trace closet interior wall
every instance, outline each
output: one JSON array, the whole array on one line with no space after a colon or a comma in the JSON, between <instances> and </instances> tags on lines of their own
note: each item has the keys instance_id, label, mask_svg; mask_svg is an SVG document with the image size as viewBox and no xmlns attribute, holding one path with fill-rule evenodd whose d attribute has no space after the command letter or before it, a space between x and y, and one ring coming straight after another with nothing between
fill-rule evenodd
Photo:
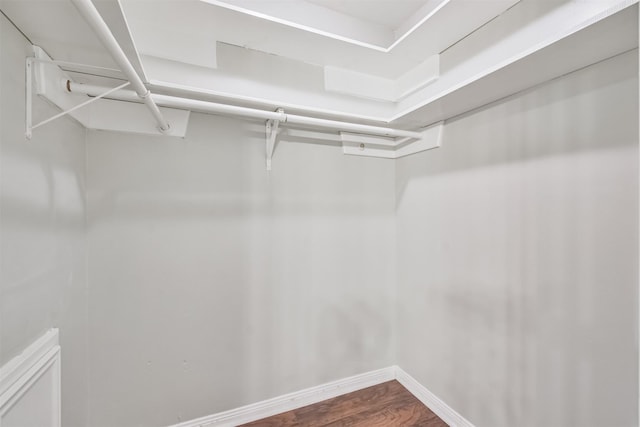
<instances>
[{"instance_id":1,"label":"closet interior wall","mask_svg":"<svg viewBox=\"0 0 640 427\"><path fill-rule=\"evenodd\" d=\"M396 169L398 270L397 364L477 426L629 426L638 424L638 55L637 49L447 122L442 148L398 160Z\"/></svg>"},{"instance_id":2,"label":"closet interior wall","mask_svg":"<svg viewBox=\"0 0 640 427\"><path fill-rule=\"evenodd\" d=\"M477 426L568 426L638 425L638 221L639 183L638 148L639 134L638 49L634 49L445 122L442 148L404 158L396 162L397 286L397 364ZM501 38L554 4L550 2L524 2L510 11L510 20L502 16L441 54L442 70L452 70L479 51L492 48Z\"/></svg>"},{"instance_id":3,"label":"closet interior wall","mask_svg":"<svg viewBox=\"0 0 640 427\"><path fill-rule=\"evenodd\" d=\"M62 393L64 426L86 426L88 405L87 360L88 313L85 231L85 128L69 119L58 120L38 130L30 142L24 138L25 90L25 57L32 55L31 43L0 13L0 279L0 366L14 357L51 327L60 327L63 381ZM57 109L34 96L34 120L43 120L57 113Z\"/></svg>"},{"instance_id":4,"label":"closet interior wall","mask_svg":"<svg viewBox=\"0 0 640 427\"><path fill-rule=\"evenodd\" d=\"M89 268L91 280L89 357L96 368L91 370L91 426L134 425L165 425L218 412L394 364L393 305L395 274L395 164L389 160L345 156L334 146L279 142L271 173L264 169L264 124L193 113L185 140L88 131L87 187Z\"/></svg>"}]
</instances>

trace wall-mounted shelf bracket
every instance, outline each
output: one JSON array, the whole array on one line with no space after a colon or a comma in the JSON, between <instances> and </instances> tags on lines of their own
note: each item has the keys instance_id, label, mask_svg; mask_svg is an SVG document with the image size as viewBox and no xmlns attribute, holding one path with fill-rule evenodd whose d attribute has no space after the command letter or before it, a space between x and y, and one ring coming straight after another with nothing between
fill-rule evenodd
<instances>
[{"instance_id":1,"label":"wall-mounted shelf bracket","mask_svg":"<svg viewBox=\"0 0 640 427\"><path fill-rule=\"evenodd\" d=\"M33 64L37 62L56 64L56 61L41 61L34 57L27 57L26 62L26 100L25 104L26 108L25 119L26 119L25 128L25 135L28 140L32 139L33 130L90 104L119 90L124 88L130 84L128 81L120 85L78 104L34 125L32 122L33 118Z\"/></svg>"},{"instance_id":2,"label":"wall-mounted shelf bracket","mask_svg":"<svg viewBox=\"0 0 640 427\"><path fill-rule=\"evenodd\" d=\"M280 122L286 121L286 116L282 108L279 108L275 111L283 117L280 119L267 120L265 125L266 147L266 170L271 172L272 166L272 159L275 147L277 135L278 135Z\"/></svg>"},{"instance_id":3,"label":"wall-mounted shelf bracket","mask_svg":"<svg viewBox=\"0 0 640 427\"><path fill-rule=\"evenodd\" d=\"M442 144L442 137L444 125L444 121L440 121L420 131L420 138L408 137L391 138L344 132L340 132L340 137L342 142L344 154L372 157L395 159L420 152L440 147Z\"/></svg>"},{"instance_id":4,"label":"wall-mounted shelf bracket","mask_svg":"<svg viewBox=\"0 0 640 427\"><path fill-rule=\"evenodd\" d=\"M149 113L147 108L136 95L133 102L124 102L115 99L118 93L130 92L122 89L131 83L127 81L116 87L104 87L96 86L97 90L89 95L72 92L71 88L76 84L70 75L60 67L90 70L95 68L97 73L103 73L104 68L53 60L39 47L33 46L34 56L26 59L26 90L25 135L29 140L34 129L65 115L69 116L88 129L105 130L177 137L185 137L190 112L185 110L163 107L159 107L160 112L172 123L170 134L158 129L157 123ZM61 112L33 126L33 104L34 94L61 109Z\"/></svg>"}]
</instances>

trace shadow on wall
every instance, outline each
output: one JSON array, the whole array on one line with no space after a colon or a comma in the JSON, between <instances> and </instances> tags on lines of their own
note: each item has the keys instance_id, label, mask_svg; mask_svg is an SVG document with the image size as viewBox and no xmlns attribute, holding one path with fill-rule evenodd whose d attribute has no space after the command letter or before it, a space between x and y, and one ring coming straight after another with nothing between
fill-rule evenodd
<instances>
[{"instance_id":1,"label":"shadow on wall","mask_svg":"<svg viewBox=\"0 0 640 427\"><path fill-rule=\"evenodd\" d=\"M384 160L347 157L336 147L285 142L278 145L271 173L265 170L264 124L193 113L186 139L88 131L88 243L89 249L91 334L89 347L94 368L91 372L91 425L164 425L222 411L391 364L391 311L388 307L394 275L394 164Z\"/></svg>"},{"instance_id":2,"label":"shadow on wall","mask_svg":"<svg viewBox=\"0 0 640 427\"><path fill-rule=\"evenodd\" d=\"M638 49L628 52L490 104L447 121L444 130L443 147L399 160L398 171L405 165L424 163L418 174L397 173L396 191L397 205L401 201L408 182L420 176L432 176L477 168L531 161L544 157L559 156L586 150L604 150L637 143L639 138L621 140L613 138L608 129L618 123L621 112L638 112L638 97L620 96L626 82L636 79L638 74ZM573 109L569 114L585 118L578 127L572 120L566 120L568 104ZM601 91L602 97L597 98L587 95ZM610 67L611 61L620 61L620 66ZM507 123L506 127L497 125L496 121Z\"/></svg>"},{"instance_id":3,"label":"shadow on wall","mask_svg":"<svg viewBox=\"0 0 640 427\"><path fill-rule=\"evenodd\" d=\"M369 159L343 155L339 143L305 139L301 141L284 136L276 145L272 172L265 171L264 125L222 117L193 114L187 137L183 139L138 135L120 135L117 140L102 132L91 132L91 151L105 160L89 166L92 178L90 228L102 217L108 218L114 215L133 219L148 218L167 220L178 218L206 219L211 217L232 218L261 215L284 214L298 217L307 215L369 217L393 214L389 209L393 185L384 180L390 176L377 173L381 166L391 171L392 165L385 159ZM388 197L380 197L379 187L389 187Z\"/></svg>"},{"instance_id":4,"label":"shadow on wall","mask_svg":"<svg viewBox=\"0 0 640 427\"><path fill-rule=\"evenodd\" d=\"M321 324L318 329L316 347L318 351L318 360L336 367L336 372L326 373L317 382L322 383L352 375L361 368L357 360L372 354L386 352L392 345L391 339L392 335L391 326L388 321L388 312L381 312L380 308L354 297L350 300L321 306L319 320ZM359 355L355 359L353 355Z\"/></svg>"},{"instance_id":5,"label":"shadow on wall","mask_svg":"<svg viewBox=\"0 0 640 427\"><path fill-rule=\"evenodd\" d=\"M522 426L628 426L637 424L638 206L638 50L634 50L449 121L445 128L443 148L401 159L397 164L398 314L398 364L473 423L495 427Z\"/></svg>"}]
</instances>

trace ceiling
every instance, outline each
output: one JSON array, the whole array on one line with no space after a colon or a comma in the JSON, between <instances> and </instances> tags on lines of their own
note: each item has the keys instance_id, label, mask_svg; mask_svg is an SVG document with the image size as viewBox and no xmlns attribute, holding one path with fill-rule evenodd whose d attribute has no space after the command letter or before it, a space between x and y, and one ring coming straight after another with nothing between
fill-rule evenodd
<instances>
[{"instance_id":1,"label":"ceiling","mask_svg":"<svg viewBox=\"0 0 640 427\"><path fill-rule=\"evenodd\" d=\"M122 0L122 6L132 24L132 28L155 27L155 34L162 27L164 31L175 25L175 16L187 17L192 26L181 30L199 37L212 37L220 41L321 65L339 66L387 77L397 77L430 55L437 54L502 13L520 0L426 0L420 1L352 0L342 3L331 1L333 7L343 3L343 7L329 8L324 5L325 1L315 2L304 0L244 0L158 1L153 3L153 22L149 22L149 3L139 0ZM382 24L368 19L375 16Z\"/></svg>"},{"instance_id":2,"label":"ceiling","mask_svg":"<svg viewBox=\"0 0 640 427\"><path fill-rule=\"evenodd\" d=\"M389 29L394 30L399 27L428 2L425 0L399 0L392 2L381 0L307 0L311 3L345 14L361 20L381 25Z\"/></svg>"}]
</instances>

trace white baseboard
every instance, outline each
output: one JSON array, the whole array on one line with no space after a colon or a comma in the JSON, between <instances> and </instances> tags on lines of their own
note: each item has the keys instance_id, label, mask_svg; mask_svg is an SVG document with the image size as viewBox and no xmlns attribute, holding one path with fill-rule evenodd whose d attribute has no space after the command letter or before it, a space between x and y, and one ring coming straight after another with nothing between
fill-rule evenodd
<instances>
[{"instance_id":1,"label":"white baseboard","mask_svg":"<svg viewBox=\"0 0 640 427\"><path fill-rule=\"evenodd\" d=\"M419 400L447 424L451 427L474 427L472 423L463 417L416 380L399 367L395 365L395 379L401 384Z\"/></svg>"},{"instance_id":2,"label":"white baseboard","mask_svg":"<svg viewBox=\"0 0 640 427\"><path fill-rule=\"evenodd\" d=\"M388 367L324 384L238 408L208 416L176 424L170 427L231 427L261 419L323 401L335 397L395 379L395 372L394 367Z\"/></svg>"},{"instance_id":3,"label":"white baseboard","mask_svg":"<svg viewBox=\"0 0 640 427\"><path fill-rule=\"evenodd\" d=\"M446 423L452 427L475 427L471 423L446 404L398 366L391 366L385 368L346 378L263 401L227 411L173 425L168 427L232 427L296 409L368 387L380 384L395 379Z\"/></svg>"},{"instance_id":4,"label":"white baseboard","mask_svg":"<svg viewBox=\"0 0 640 427\"><path fill-rule=\"evenodd\" d=\"M14 426L31 425L57 427L61 426L61 416L60 347L58 343L58 329L51 329L29 346L21 353L0 368L0 425Z\"/></svg>"}]
</instances>

